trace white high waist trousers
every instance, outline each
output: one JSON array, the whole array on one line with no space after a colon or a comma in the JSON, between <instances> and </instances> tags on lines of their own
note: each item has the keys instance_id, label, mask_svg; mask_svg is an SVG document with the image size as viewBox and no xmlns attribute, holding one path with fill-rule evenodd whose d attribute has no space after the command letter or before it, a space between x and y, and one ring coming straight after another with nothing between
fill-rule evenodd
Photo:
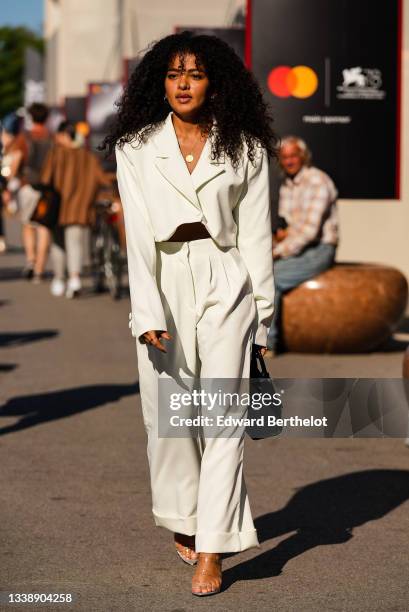
<instances>
[{"instance_id":1,"label":"white high waist trousers","mask_svg":"<svg viewBox=\"0 0 409 612\"><path fill-rule=\"evenodd\" d=\"M165 313L167 329L173 340L162 340L167 352L163 352L136 339L141 400L145 428L148 436L148 457L151 482L154 523L172 531L196 536L196 551L201 552L235 552L259 545L251 514L243 472L244 434L227 438L203 436L175 438L158 437L158 387L161 378L170 377L174 379L196 377L205 379L220 378L237 379L249 377L251 347L256 331L257 317L250 276L237 247L219 247L211 237L187 242L156 242L156 279Z\"/></svg>"}]
</instances>

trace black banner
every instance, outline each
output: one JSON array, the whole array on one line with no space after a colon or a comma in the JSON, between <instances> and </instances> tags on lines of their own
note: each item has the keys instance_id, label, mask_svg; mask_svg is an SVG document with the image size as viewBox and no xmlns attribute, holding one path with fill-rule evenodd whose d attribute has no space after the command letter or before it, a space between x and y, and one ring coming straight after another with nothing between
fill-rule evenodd
<instances>
[{"instance_id":1,"label":"black banner","mask_svg":"<svg viewBox=\"0 0 409 612\"><path fill-rule=\"evenodd\" d=\"M316 0L253 0L249 3L248 30L251 66L273 108L279 136L296 135L306 140L313 153L313 163L327 172L334 180L342 198L370 199L399 198L399 172L400 40L401 0Z\"/></svg>"}]
</instances>

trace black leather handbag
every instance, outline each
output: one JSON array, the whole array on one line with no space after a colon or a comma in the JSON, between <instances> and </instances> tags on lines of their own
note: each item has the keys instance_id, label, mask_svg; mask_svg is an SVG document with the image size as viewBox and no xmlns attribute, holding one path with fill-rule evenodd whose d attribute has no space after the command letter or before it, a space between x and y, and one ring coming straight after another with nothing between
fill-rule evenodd
<instances>
[{"instance_id":1,"label":"black leather handbag","mask_svg":"<svg viewBox=\"0 0 409 612\"><path fill-rule=\"evenodd\" d=\"M37 184L32 187L41 193L40 198L31 216L31 221L34 221L51 229L55 228L58 223L59 214L61 202L61 197L59 192L54 188L53 184Z\"/></svg>"},{"instance_id":2,"label":"black leather handbag","mask_svg":"<svg viewBox=\"0 0 409 612\"><path fill-rule=\"evenodd\" d=\"M261 352L261 346L253 343L252 348L250 370L250 396L252 400L252 405L248 408L247 418L254 419L258 419L259 423L246 426L246 432L252 440L257 440L276 436L281 434L283 428L281 425L269 424L269 417L276 417L276 419L282 418L282 408L281 399L276 391L272 380L270 377ZM262 394L268 394L272 399L275 395L274 401L268 404L263 404L260 408L253 406L253 398L255 406L259 403L259 399Z\"/></svg>"}]
</instances>

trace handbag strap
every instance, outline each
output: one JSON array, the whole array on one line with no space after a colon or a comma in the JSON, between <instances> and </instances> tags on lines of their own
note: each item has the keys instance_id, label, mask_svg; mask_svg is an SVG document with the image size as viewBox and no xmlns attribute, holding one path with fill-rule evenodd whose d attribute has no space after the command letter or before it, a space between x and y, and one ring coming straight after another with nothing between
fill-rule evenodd
<instances>
[{"instance_id":1,"label":"handbag strap","mask_svg":"<svg viewBox=\"0 0 409 612\"><path fill-rule=\"evenodd\" d=\"M269 377L269 374L263 357L261 353L261 347L258 345L253 345L254 355L255 353L255 359L258 361L263 377Z\"/></svg>"}]
</instances>

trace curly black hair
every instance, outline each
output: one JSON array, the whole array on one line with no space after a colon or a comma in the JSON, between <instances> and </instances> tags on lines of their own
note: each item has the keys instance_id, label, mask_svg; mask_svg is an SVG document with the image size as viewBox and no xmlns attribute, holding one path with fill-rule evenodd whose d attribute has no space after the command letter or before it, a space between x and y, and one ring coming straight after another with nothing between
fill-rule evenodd
<instances>
[{"instance_id":1,"label":"curly black hair","mask_svg":"<svg viewBox=\"0 0 409 612\"><path fill-rule=\"evenodd\" d=\"M164 82L170 63L176 58L191 54L195 56L197 67L202 67L207 73L209 84L205 102L201 108L198 123L203 134L210 133L212 137L212 159L219 159L223 152L229 157L234 167L238 167L243 151L243 138L248 147L248 157L253 163L257 145L265 147L269 157L277 157L277 137L272 128L273 120L268 106L263 99L258 83L232 48L216 36L198 35L186 30L180 33L167 36L153 44L145 54L133 72L121 98L117 103L118 111L109 132L98 149L107 151L107 155L111 155L117 143L120 148L125 144L136 141L139 147L164 122L171 108L164 98ZM212 128L214 118L217 129Z\"/></svg>"}]
</instances>

